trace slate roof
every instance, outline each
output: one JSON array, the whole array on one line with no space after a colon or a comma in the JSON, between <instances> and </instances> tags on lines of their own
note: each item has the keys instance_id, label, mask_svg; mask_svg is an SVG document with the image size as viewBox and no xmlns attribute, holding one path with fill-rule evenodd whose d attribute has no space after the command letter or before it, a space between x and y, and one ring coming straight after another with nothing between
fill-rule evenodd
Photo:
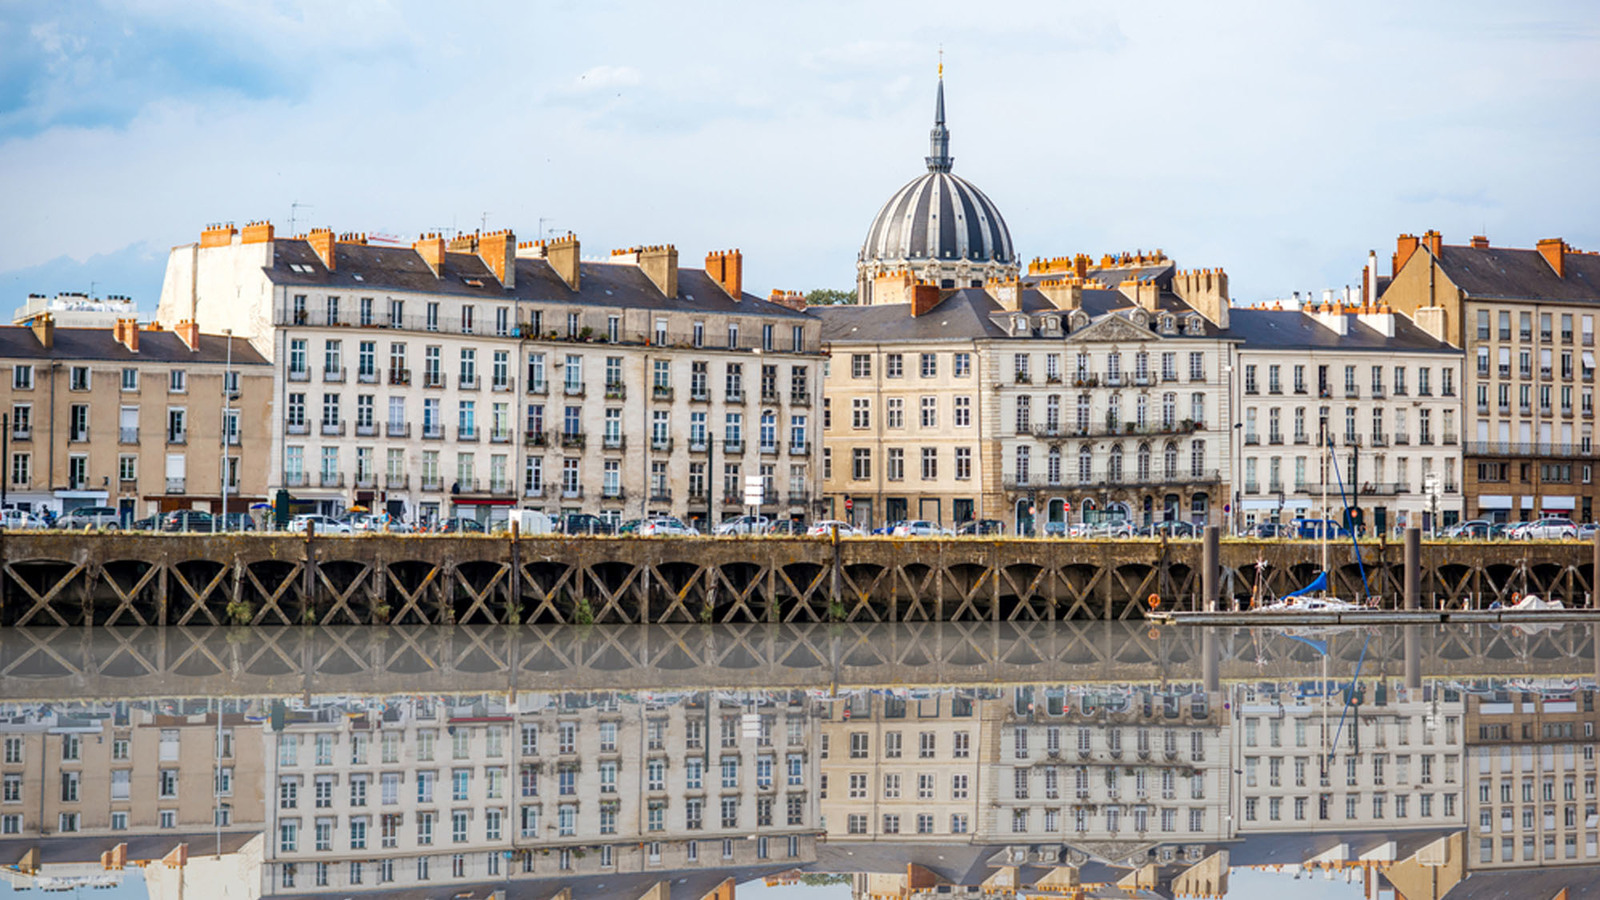
<instances>
[{"instance_id":1,"label":"slate roof","mask_svg":"<svg viewBox=\"0 0 1600 900\"><path fill-rule=\"evenodd\" d=\"M1444 900L1543 900L1551 900L1563 889L1568 889L1570 898L1600 897L1600 866L1559 866L1473 873L1444 895Z\"/></svg>"},{"instance_id":2,"label":"slate roof","mask_svg":"<svg viewBox=\"0 0 1600 900\"><path fill-rule=\"evenodd\" d=\"M46 865L90 862L98 864L102 853L113 849L120 843L128 844L128 860L160 859L181 844L188 843L191 855L214 853L218 845L218 834L213 831L191 833L115 833L95 835L54 835L47 837L16 837L0 840L0 857L9 865L13 864L32 848L39 848L42 863ZM221 835L222 853L234 853L260 834L259 830L247 831L224 831Z\"/></svg>"},{"instance_id":3,"label":"slate roof","mask_svg":"<svg viewBox=\"0 0 1600 900\"><path fill-rule=\"evenodd\" d=\"M811 311L823 320L822 337L825 342L844 343L962 341L1010 337L1009 332L991 319L1006 312L983 288L966 288L941 292L942 300L928 314L911 317L909 304L838 305L813 307ZM1085 290L1081 302L1083 310L1095 319L1114 311L1132 309L1135 305L1125 294L1113 289ZM1019 306L1024 313L1063 312L1035 288L1024 288ZM1196 311L1173 294L1163 293L1158 296L1158 309L1181 315ZM1202 316L1207 337L1229 337L1230 333L1221 331Z\"/></svg>"},{"instance_id":4,"label":"slate roof","mask_svg":"<svg viewBox=\"0 0 1600 900\"><path fill-rule=\"evenodd\" d=\"M544 258L518 258L515 262L515 288L506 291L482 258L473 253L445 252L441 275L436 277L417 251L408 247L335 243L336 270L328 270L306 240L274 240L274 264L263 269L274 284L356 293L390 291L431 293L492 301L536 301L668 311L692 311L805 319L808 315L745 293L736 303L704 269L678 267L678 297L666 299L637 265L580 261L579 291L572 291ZM295 265L309 267L309 271L294 271Z\"/></svg>"},{"instance_id":5,"label":"slate roof","mask_svg":"<svg viewBox=\"0 0 1600 900\"><path fill-rule=\"evenodd\" d=\"M197 351L191 351L176 334L170 331L140 330L137 354L115 339L112 328L85 328L55 327L52 349L45 349L28 326L0 326L0 359L99 361L126 363L225 364L228 359L228 339L225 335L201 334ZM243 337L232 340L232 361L235 366L271 365Z\"/></svg>"},{"instance_id":6,"label":"slate roof","mask_svg":"<svg viewBox=\"0 0 1600 900\"><path fill-rule=\"evenodd\" d=\"M1356 314L1348 314L1348 333L1342 336L1319 322L1316 317L1298 311L1233 308L1230 312L1230 326L1225 335L1241 340L1245 349L1369 351L1376 352L1429 352L1460 354L1460 350L1432 337L1403 315L1395 316L1395 334L1392 338L1361 322Z\"/></svg>"},{"instance_id":7,"label":"slate roof","mask_svg":"<svg viewBox=\"0 0 1600 900\"><path fill-rule=\"evenodd\" d=\"M1600 255L1568 252L1563 258L1565 277L1558 277L1538 250L1505 248L1476 248L1468 246L1446 245L1441 247L1439 262L1448 278L1470 297L1589 303L1600 305ZM1417 251L1419 257L1426 249Z\"/></svg>"},{"instance_id":8,"label":"slate roof","mask_svg":"<svg viewBox=\"0 0 1600 900\"><path fill-rule=\"evenodd\" d=\"M495 890L505 890L507 900L546 900L569 888L573 900L631 900L641 896L659 881L671 883L671 897L700 898L730 877L740 884L794 869L792 865L768 865L763 867L713 868L689 870L656 870L641 872L529 879L518 875L474 883L445 883L404 888L362 890L349 888L312 890L304 893L274 893L273 897L283 900L327 900L331 897L370 900L442 900L459 897L486 898Z\"/></svg>"}]
</instances>

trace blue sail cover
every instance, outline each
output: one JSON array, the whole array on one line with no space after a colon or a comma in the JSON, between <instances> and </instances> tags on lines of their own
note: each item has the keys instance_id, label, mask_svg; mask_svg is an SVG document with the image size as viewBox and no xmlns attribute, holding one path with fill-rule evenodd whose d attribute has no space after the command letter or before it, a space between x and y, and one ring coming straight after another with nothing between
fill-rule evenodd
<instances>
[{"instance_id":1,"label":"blue sail cover","mask_svg":"<svg viewBox=\"0 0 1600 900\"><path fill-rule=\"evenodd\" d=\"M1328 585L1327 574L1324 572L1318 575L1310 584L1296 591L1285 595L1283 599L1286 599L1311 593L1318 591L1325 591Z\"/></svg>"}]
</instances>

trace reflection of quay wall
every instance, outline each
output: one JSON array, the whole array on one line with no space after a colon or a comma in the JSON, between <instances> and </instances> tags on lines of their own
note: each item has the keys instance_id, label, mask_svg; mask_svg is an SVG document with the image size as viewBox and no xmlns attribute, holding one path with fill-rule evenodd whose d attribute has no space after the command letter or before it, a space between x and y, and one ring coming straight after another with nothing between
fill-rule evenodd
<instances>
[{"instance_id":1,"label":"reflection of quay wall","mask_svg":"<svg viewBox=\"0 0 1600 900\"><path fill-rule=\"evenodd\" d=\"M262 696L289 693L369 694L397 689L419 692L538 690L556 682L575 690L783 687L829 688L886 684L971 685L1004 682L1145 682L1200 676L1206 634L1214 638L1221 681L1305 677L1320 666L1316 651L1277 632L1147 626L1138 622L1071 622L1049 623L967 623L615 626L397 626L358 628L277 628L0 629L0 697L39 699L199 696ZM1420 673L1432 679L1596 676L1595 626L1574 624L1529 632L1510 626L1413 626ZM1409 646L1401 629L1353 630L1335 638L1330 649L1336 672L1349 673L1366 646L1366 674L1401 671Z\"/></svg>"},{"instance_id":2,"label":"reflection of quay wall","mask_svg":"<svg viewBox=\"0 0 1600 900\"><path fill-rule=\"evenodd\" d=\"M0 537L0 624L204 624L246 620L258 624L581 622L928 621L1140 618L1152 593L1171 605L1190 606L1201 591L1199 542L930 539L749 539L510 538L388 535L318 538L278 535L175 536L142 534L81 535L10 532ZM1423 549L1423 597L1486 603L1530 591L1580 604L1592 589L1594 544L1543 543L1429 544ZM1244 598L1253 589L1257 560L1266 561L1264 588L1277 595L1307 584L1318 567L1320 548L1312 542L1230 541L1222 546L1223 591ZM1402 593L1400 546L1368 544L1363 551L1369 589L1392 602ZM1361 573L1349 547L1334 550L1334 588L1347 597L1361 592Z\"/></svg>"}]
</instances>

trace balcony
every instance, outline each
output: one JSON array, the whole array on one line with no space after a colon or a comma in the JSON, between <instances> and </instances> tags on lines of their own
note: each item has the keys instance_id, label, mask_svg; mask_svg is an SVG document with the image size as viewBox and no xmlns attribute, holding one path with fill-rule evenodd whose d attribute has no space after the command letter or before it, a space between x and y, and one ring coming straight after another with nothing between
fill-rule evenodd
<instances>
[{"instance_id":1,"label":"balcony","mask_svg":"<svg viewBox=\"0 0 1600 900\"><path fill-rule=\"evenodd\" d=\"M135 445L139 443L139 430L137 426L129 427L119 427L119 443L124 444ZM27 440L31 435L31 429L13 429L13 440Z\"/></svg>"},{"instance_id":2,"label":"balcony","mask_svg":"<svg viewBox=\"0 0 1600 900\"><path fill-rule=\"evenodd\" d=\"M458 436L456 440L466 442L475 442L479 440L479 434L474 426L458 426Z\"/></svg>"},{"instance_id":3,"label":"balcony","mask_svg":"<svg viewBox=\"0 0 1600 900\"><path fill-rule=\"evenodd\" d=\"M577 397L581 398L587 396L584 382L569 382L563 383L563 395L569 397Z\"/></svg>"},{"instance_id":4,"label":"balcony","mask_svg":"<svg viewBox=\"0 0 1600 900\"><path fill-rule=\"evenodd\" d=\"M1260 443L1260 438L1258 434L1252 433L1246 433L1243 438L1243 443L1248 446L1259 445Z\"/></svg>"},{"instance_id":5,"label":"balcony","mask_svg":"<svg viewBox=\"0 0 1600 900\"><path fill-rule=\"evenodd\" d=\"M790 397L790 404L796 406L809 407L811 404L811 399L808 393L802 392L791 392Z\"/></svg>"},{"instance_id":6,"label":"balcony","mask_svg":"<svg viewBox=\"0 0 1600 900\"><path fill-rule=\"evenodd\" d=\"M770 390L762 389L760 402L764 405L778 405L781 401L780 394L774 389Z\"/></svg>"},{"instance_id":7,"label":"balcony","mask_svg":"<svg viewBox=\"0 0 1600 900\"><path fill-rule=\"evenodd\" d=\"M1270 445L1284 445L1284 439L1281 433L1270 433L1266 442Z\"/></svg>"},{"instance_id":8,"label":"balcony","mask_svg":"<svg viewBox=\"0 0 1600 900\"><path fill-rule=\"evenodd\" d=\"M602 449L609 450L622 450L626 448L626 437L619 434L604 434L602 438Z\"/></svg>"},{"instance_id":9,"label":"balcony","mask_svg":"<svg viewBox=\"0 0 1600 900\"><path fill-rule=\"evenodd\" d=\"M426 388L446 388L447 378L442 372L424 372L423 385Z\"/></svg>"},{"instance_id":10,"label":"balcony","mask_svg":"<svg viewBox=\"0 0 1600 900\"><path fill-rule=\"evenodd\" d=\"M602 487L601 499L605 501L622 501L626 499L626 491L619 486Z\"/></svg>"},{"instance_id":11,"label":"balcony","mask_svg":"<svg viewBox=\"0 0 1600 900\"><path fill-rule=\"evenodd\" d=\"M387 437L392 438L409 438L411 435L411 424L403 422L391 422L387 423L385 431Z\"/></svg>"},{"instance_id":12,"label":"balcony","mask_svg":"<svg viewBox=\"0 0 1600 900\"><path fill-rule=\"evenodd\" d=\"M167 494L182 494L186 492L186 477L178 476L180 477L167 477L165 481Z\"/></svg>"},{"instance_id":13,"label":"balcony","mask_svg":"<svg viewBox=\"0 0 1600 900\"><path fill-rule=\"evenodd\" d=\"M346 369L341 367L333 369L324 368L322 375L322 381L325 383L344 383L346 380Z\"/></svg>"},{"instance_id":14,"label":"balcony","mask_svg":"<svg viewBox=\"0 0 1600 900\"><path fill-rule=\"evenodd\" d=\"M346 423L342 420L335 422L323 421L320 425L319 433L323 436L331 436L340 437L344 436L346 429Z\"/></svg>"},{"instance_id":15,"label":"balcony","mask_svg":"<svg viewBox=\"0 0 1600 900\"><path fill-rule=\"evenodd\" d=\"M377 384L378 378L376 369L368 368L366 369L358 369L357 376L358 383L365 384Z\"/></svg>"},{"instance_id":16,"label":"balcony","mask_svg":"<svg viewBox=\"0 0 1600 900\"><path fill-rule=\"evenodd\" d=\"M310 382L310 373L309 369L299 368L290 368L287 372L287 380L290 382Z\"/></svg>"},{"instance_id":17,"label":"balcony","mask_svg":"<svg viewBox=\"0 0 1600 900\"><path fill-rule=\"evenodd\" d=\"M377 436L378 428L376 424L371 422L364 424L358 422L355 426L354 431L355 436L362 437L373 437Z\"/></svg>"},{"instance_id":18,"label":"balcony","mask_svg":"<svg viewBox=\"0 0 1600 900\"><path fill-rule=\"evenodd\" d=\"M236 430L231 433L224 436L225 444L229 446L239 446L241 443L241 434Z\"/></svg>"},{"instance_id":19,"label":"balcony","mask_svg":"<svg viewBox=\"0 0 1600 900\"><path fill-rule=\"evenodd\" d=\"M384 482L386 490L403 490L408 488L409 482L409 476L404 474L390 474L386 475Z\"/></svg>"},{"instance_id":20,"label":"balcony","mask_svg":"<svg viewBox=\"0 0 1600 900\"><path fill-rule=\"evenodd\" d=\"M580 500L584 497L583 487L580 485L563 485L561 492L561 499L566 500Z\"/></svg>"},{"instance_id":21,"label":"balcony","mask_svg":"<svg viewBox=\"0 0 1600 900\"><path fill-rule=\"evenodd\" d=\"M511 432L507 429L496 429L491 431L489 439L490 443L502 443L507 444L511 442Z\"/></svg>"},{"instance_id":22,"label":"balcony","mask_svg":"<svg viewBox=\"0 0 1600 900\"><path fill-rule=\"evenodd\" d=\"M582 449L585 445L585 434L581 432L563 432L561 435L561 446L564 448L571 448Z\"/></svg>"},{"instance_id":23,"label":"balcony","mask_svg":"<svg viewBox=\"0 0 1600 900\"><path fill-rule=\"evenodd\" d=\"M530 447L546 447L549 443L549 433L541 430L529 430L525 432L525 446Z\"/></svg>"},{"instance_id":24,"label":"balcony","mask_svg":"<svg viewBox=\"0 0 1600 900\"><path fill-rule=\"evenodd\" d=\"M320 487L327 488L342 488L344 485L344 477L342 473L324 471L319 474L318 482Z\"/></svg>"},{"instance_id":25,"label":"balcony","mask_svg":"<svg viewBox=\"0 0 1600 900\"><path fill-rule=\"evenodd\" d=\"M1030 374L1026 372L1017 372L1014 376L1014 383L1020 385L1032 384L1032 379Z\"/></svg>"},{"instance_id":26,"label":"balcony","mask_svg":"<svg viewBox=\"0 0 1600 900\"><path fill-rule=\"evenodd\" d=\"M549 386L546 380L540 378L538 379L530 379L527 386L527 393L531 395L547 395L549 391Z\"/></svg>"},{"instance_id":27,"label":"balcony","mask_svg":"<svg viewBox=\"0 0 1600 900\"><path fill-rule=\"evenodd\" d=\"M625 383L618 381L610 381L605 384L604 398L610 400L621 400L626 398L626 387Z\"/></svg>"},{"instance_id":28,"label":"balcony","mask_svg":"<svg viewBox=\"0 0 1600 900\"><path fill-rule=\"evenodd\" d=\"M425 423L421 435L422 440L444 440L446 433L446 428L441 424L437 424L429 425Z\"/></svg>"},{"instance_id":29,"label":"balcony","mask_svg":"<svg viewBox=\"0 0 1600 900\"><path fill-rule=\"evenodd\" d=\"M803 442L792 442L789 446L789 454L793 456L808 456L810 451L809 443Z\"/></svg>"},{"instance_id":30,"label":"balcony","mask_svg":"<svg viewBox=\"0 0 1600 900\"><path fill-rule=\"evenodd\" d=\"M653 486L649 493L649 501L655 503L669 503L672 499L672 491L668 488L664 486Z\"/></svg>"},{"instance_id":31,"label":"balcony","mask_svg":"<svg viewBox=\"0 0 1600 900\"><path fill-rule=\"evenodd\" d=\"M1467 456L1556 457L1563 458L1592 456L1592 449L1586 449L1582 443L1542 442L1528 442L1470 441L1465 443L1464 451Z\"/></svg>"},{"instance_id":32,"label":"balcony","mask_svg":"<svg viewBox=\"0 0 1600 900\"><path fill-rule=\"evenodd\" d=\"M480 389L481 385L481 380L475 375L469 376L463 376L458 379L458 389L475 391Z\"/></svg>"},{"instance_id":33,"label":"balcony","mask_svg":"<svg viewBox=\"0 0 1600 900\"><path fill-rule=\"evenodd\" d=\"M651 440L651 450L657 452L665 452L670 453L673 449L674 445L674 441L672 437L658 437Z\"/></svg>"},{"instance_id":34,"label":"balcony","mask_svg":"<svg viewBox=\"0 0 1600 900\"><path fill-rule=\"evenodd\" d=\"M1410 444L1410 438L1408 434L1397 434L1393 436L1393 445L1397 447L1400 446L1406 446Z\"/></svg>"},{"instance_id":35,"label":"balcony","mask_svg":"<svg viewBox=\"0 0 1600 900\"><path fill-rule=\"evenodd\" d=\"M496 496L511 497L515 496L516 491L514 483L506 479L491 479L488 486L488 492L492 495Z\"/></svg>"},{"instance_id":36,"label":"balcony","mask_svg":"<svg viewBox=\"0 0 1600 900\"><path fill-rule=\"evenodd\" d=\"M374 473L368 472L357 472L354 481L354 486L359 489L373 489L376 485L376 477Z\"/></svg>"},{"instance_id":37,"label":"balcony","mask_svg":"<svg viewBox=\"0 0 1600 900\"><path fill-rule=\"evenodd\" d=\"M547 494L549 487L541 482L529 485L525 485L523 489L523 496L527 498L542 498Z\"/></svg>"},{"instance_id":38,"label":"balcony","mask_svg":"<svg viewBox=\"0 0 1600 900\"><path fill-rule=\"evenodd\" d=\"M778 451L778 445L775 443L761 443L759 446L759 452L763 455L777 455Z\"/></svg>"},{"instance_id":39,"label":"balcony","mask_svg":"<svg viewBox=\"0 0 1600 900\"><path fill-rule=\"evenodd\" d=\"M744 451L744 443L741 439L724 440L724 452L728 455L741 455Z\"/></svg>"},{"instance_id":40,"label":"balcony","mask_svg":"<svg viewBox=\"0 0 1600 900\"><path fill-rule=\"evenodd\" d=\"M703 389L691 390L690 399L691 402L709 402L709 393Z\"/></svg>"},{"instance_id":41,"label":"balcony","mask_svg":"<svg viewBox=\"0 0 1600 900\"><path fill-rule=\"evenodd\" d=\"M707 442L704 439L696 440L691 437L688 447L688 451L692 454L702 454L707 452L708 448Z\"/></svg>"},{"instance_id":42,"label":"balcony","mask_svg":"<svg viewBox=\"0 0 1600 900\"><path fill-rule=\"evenodd\" d=\"M425 492L442 492L444 487L442 479L436 475L432 476L424 474L421 480L421 490Z\"/></svg>"},{"instance_id":43,"label":"balcony","mask_svg":"<svg viewBox=\"0 0 1600 900\"><path fill-rule=\"evenodd\" d=\"M1380 482L1376 483L1368 482L1362 484L1358 490L1359 495L1376 496L1396 496L1410 493L1409 483L1403 482Z\"/></svg>"},{"instance_id":44,"label":"balcony","mask_svg":"<svg viewBox=\"0 0 1600 900\"><path fill-rule=\"evenodd\" d=\"M310 435L310 425L308 421L291 419L286 422L286 433L289 435Z\"/></svg>"},{"instance_id":45,"label":"balcony","mask_svg":"<svg viewBox=\"0 0 1600 900\"><path fill-rule=\"evenodd\" d=\"M514 392L514 382L508 379L491 381L490 388L492 392Z\"/></svg>"},{"instance_id":46,"label":"balcony","mask_svg":"<svg viewBox=\"0 0 1600 900\"><path fill-rule=\"evenodd\" d=\"M673 388L668 385L654 385L652 389L652 399L660 401L669 401L673 400L674 394Z\"/></svg>"},{"instance_id":47,"label":"balcony","mask_svg":"<svg viewBox=\"0 0 1600 900\"><path fill-rule=\"evenodd\" d=\"M729 391L725 397L725 402L731 404L743 404L746 400L746 395L741 389Z\"/></svg>"},{"instance_id":48,"label":"balcony","mask_svg":"<svg viewBox=\"0 0 1600 900\"><path fill-rule=\"evenodd\" d=\"M307 474L303 472L290 472L285 474L285 485L288 487L305 487L310 483Z\"/></svg>"},{"instance_id":49,"label":"balcony","mask_svg":"<svg viewBox=\"0 0 1600 900\"><path fill-rule=\"evenodd\" d=\"M407 368L390 368L388 371L388 384L397 386L408 385L411 383L411 371Z\"/></svg>"},{"instance_id":50,"label":"balcony","mask_svg":"<svg viewBox=\"0 0 1600 900\"><path fill-rule=\"evenodd\" d=\"M1359 399L1360 395L1359 391L1356 387L1347 385L1344 391L1344 397L1347 399Z\"/></svg>"},{"instance_id":51,"label":"balcony","mask_svg":"<svg viewBox=\"0 0 1600 900\"><path fill-rule=\"evenodd\" d=\"M1388 443L1388 437L1384 433L1378 432L1374 432L1370 437L1369 446L1374 447L1385 447Z\"/></svg>"}]
</instances>

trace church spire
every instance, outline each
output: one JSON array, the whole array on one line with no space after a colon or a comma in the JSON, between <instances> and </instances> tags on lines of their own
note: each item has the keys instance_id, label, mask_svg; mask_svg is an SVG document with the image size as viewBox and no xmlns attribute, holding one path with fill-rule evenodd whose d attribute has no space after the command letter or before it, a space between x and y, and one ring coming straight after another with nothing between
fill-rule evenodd
<instances>
[{"instance_id":1,"label":"church spire","mask_svg":"<svg viewBox=\"0 0 1600 900\"><path fill-rule=\"evenodd\" d=\"M942 71L942 57L939 68L935 121L934 127L930 133L930 156L926 158L928 172L950 172L953 164L953 158L949 154L949 133L945 125L944 97Z\"/></svg>"}]
</instances>

